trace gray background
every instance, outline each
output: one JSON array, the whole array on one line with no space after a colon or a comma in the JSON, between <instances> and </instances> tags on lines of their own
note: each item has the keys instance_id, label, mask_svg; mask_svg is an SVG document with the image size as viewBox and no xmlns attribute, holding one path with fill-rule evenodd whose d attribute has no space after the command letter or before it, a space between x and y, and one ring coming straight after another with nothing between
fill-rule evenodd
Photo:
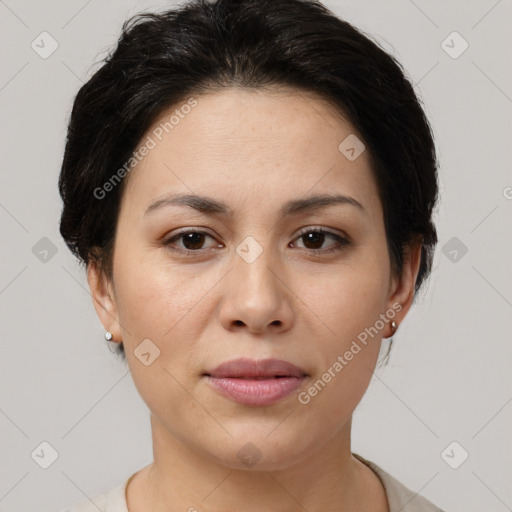
<instances>
[{"instance_id":1,"label":"gray background","mask_svg":"<svg viewBox=\"0 0 512 512\"><path fill-rule=\"evenodd\" d=\"M378 371L354 416L353 450L383 467L409 487L449 511L512 510L512 371L512 294L511 251L512 175L510 170L512 146L511 0L449 1L329 1L324 4L377 40L404 65L425 105L436 136L440 159L441 203L436 217L440 239L431 280L396 335L390 365ZM172 2L75 0L65 1L0 0L0 35L3 54L0 71L1 145L0 223L2 236L0 283L1 341L0 374L0 511L56 511L106 491L152 460L149 415L131 380L127 367L108 351L83 273L57 232L61 205L57 183L69 113L74 95L118 36L123 20L135 12L168 7ZM46 30L60 45L52 55L43 60L30 46ZM470 44L462 55L452 59L441 43L455 30ZM33 453L46 440L58 453L58 459L46 470ZM452 37L445 42L457 53L463 41ZM456 469L449 467L460 461L464 449L470 456ZM453 451L443 452L452 441L458 442ZM53 244L56 254L41 252Z\"/></svg>"}]
</instances>

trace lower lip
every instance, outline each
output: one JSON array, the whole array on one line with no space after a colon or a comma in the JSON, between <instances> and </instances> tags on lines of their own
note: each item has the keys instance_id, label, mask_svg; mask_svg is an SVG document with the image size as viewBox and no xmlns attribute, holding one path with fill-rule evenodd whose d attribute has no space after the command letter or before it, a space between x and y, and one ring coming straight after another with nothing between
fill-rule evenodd
<instances>
[{"instance_id":1,"label":"lower lip","mask_svg":"<svg viewBox=\"0 0 512 512\"><path fill-rule=\"evenodd\" d=\"M216 390L225 396L239 403L247 405L267 405L275 403L281 400L298 389L301 385L305 377L290 377L272 378L261 380L256 380L236 378L218 378L207 376L208 383Z\"/></svg>"}]
</instances>

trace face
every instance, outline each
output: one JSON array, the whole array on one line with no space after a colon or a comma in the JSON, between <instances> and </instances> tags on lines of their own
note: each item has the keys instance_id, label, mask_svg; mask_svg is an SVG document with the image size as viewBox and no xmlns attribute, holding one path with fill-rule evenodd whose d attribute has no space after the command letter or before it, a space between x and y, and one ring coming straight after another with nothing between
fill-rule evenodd
<instances>
[{"instance_id":1,"label":"face","mask_svg":"<svg viewBox=\"0 0 512 512\"><path fill-rule=\"evenodd\" d=\"M123 344L135 385L151 411L153 432L169 446L179 445L232 468L248 468L244 454L258 458L258 469L283 469L324 451L339 439L369 383L378 358L381 338L391 336L391 320L400 323L410 306L419 262L419 247L408 256L400 280L391 273L382 209L367 150L358 155L340 144L349 136L362 138L348 122L318 97L294 90L256 92L232 88L195 97L190 109L178 104L161 116L141 140L148 150L129 174L120 209L113 261L113 280L109 282L90 265L88 278L102 324ZM236 365L221 375L214 368L240 357L256 361L275 359L294 364L300 375L271 363L261 380L251 373L251 367ZM170 200L180 195L199 196L208 201ZM179 113L164 130L162 126L177 109Z\"/></svg>"}]
</instances>

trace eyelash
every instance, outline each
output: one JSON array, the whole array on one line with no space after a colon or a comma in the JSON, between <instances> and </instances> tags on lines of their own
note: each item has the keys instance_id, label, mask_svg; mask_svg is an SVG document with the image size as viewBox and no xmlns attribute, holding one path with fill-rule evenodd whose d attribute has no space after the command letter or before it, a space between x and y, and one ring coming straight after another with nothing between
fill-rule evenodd
<instances>
[{"instance_id":1,"label":"eyelash","mask_svg":"<svg viewBox=\"0 0 512 512\"><path fill-rule=\"evenodd\" d=\"M295 240L300 238L307 233L316 233L325 234L334 238L337 242L337 246L324 249L302 249L311 253L316 254L336 253L342 250L347 246L351 245L351 243L348 239L333 232L321 228L309 227L300 231L296 237ZM171 250L187 256L193 257L208 249L202 249L194 250L184 249L174 246L173 243L184 235L194 233L204 234L213 238L211 235L203 231L190 229L177 233L162 243L163 245L170 248Z\"/></svg>"}]
</instances>

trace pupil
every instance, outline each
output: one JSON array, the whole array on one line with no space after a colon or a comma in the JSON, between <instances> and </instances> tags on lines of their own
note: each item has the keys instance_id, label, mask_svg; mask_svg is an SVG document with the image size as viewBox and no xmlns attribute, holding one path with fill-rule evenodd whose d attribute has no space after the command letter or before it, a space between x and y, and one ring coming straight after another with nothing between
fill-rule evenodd
<instances>
[{"instance_id":1,"label":"pupil","mask_svg":"<svg viewBox=\"0 0 512 512\"><path fill-rule=\"evenodd\" d=\"M186 248L192 250L201 248L203 235L200 233L189 233L184 236L183 242ZM195 245L197 244L198 246Z\"/></svg>"},{"instance_id":2,"label":"pupil","mask_svg":"<svg viewBox=\"0 0 512 512\"><path fill-rule=\"evenodd\" d=\"M309 232L311 233L305 234L307 242L305 243L306 247L315 249L320 248L323 242L325 235L324 233L313 232ZM319 247L308 247L307 243L311 242L314 244L320 242Z\"/></svg>"}]
</instances>

